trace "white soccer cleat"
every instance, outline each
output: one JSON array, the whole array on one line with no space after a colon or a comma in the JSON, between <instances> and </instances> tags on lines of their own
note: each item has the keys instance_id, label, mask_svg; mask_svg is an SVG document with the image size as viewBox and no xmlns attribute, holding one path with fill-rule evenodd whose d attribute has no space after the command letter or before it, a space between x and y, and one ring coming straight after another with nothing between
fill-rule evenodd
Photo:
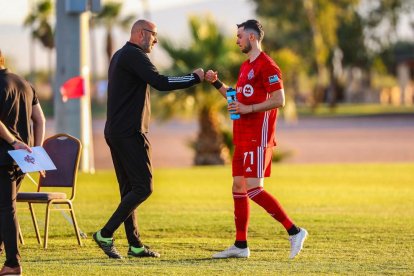
<instances>
[{"instance_id":1,"label":"white soccer cleat","mask_svg":"<svg viewBox=\"0 0 414 276\"><path fill-rule=\"evenodd\" d=\"M308 235L308 233L306 229L302 228L300 228L300 232L295 235L293 235L289 237L289 240L291 244L291 249L289 258L292 259L296 257L299 254L303 247L304 242Z\"/></svg>"},{"instance_id":2,"label":"white soccer cleat","mask_svg":"<svg viewBox=\"0 0 414 276\"><path fill-rule=\"evenodd\" d=\"M247 258L250 256L250 252L249 248L244 248L244 249L236 247L237 246L233 245L232 246L221 252L217 253L212 256L212 258Z\"/></svg>"}]
</instances>

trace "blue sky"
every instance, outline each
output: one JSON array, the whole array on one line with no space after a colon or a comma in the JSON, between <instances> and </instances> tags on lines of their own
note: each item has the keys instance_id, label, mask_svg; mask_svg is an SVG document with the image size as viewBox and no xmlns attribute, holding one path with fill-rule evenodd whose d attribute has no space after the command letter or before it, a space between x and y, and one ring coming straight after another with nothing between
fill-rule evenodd
<instances>
[{"instance_id":1,"label":"blue sky","mask_svg":"<svg viewBox=\"0 0 414 276\"><path fill-rule=\"evenodd\" d=\"M185 42L189 35L188 30L188 16L194 14L202 16L209 14L214 17L223 31L229 35L236 34L235 24L254 17L254 5L248 0L147 0L152 20L158 25L158 31L161 36L166 36L181 44ZM30 37L29 30L22 27L22 22L29 11L28 7L34 0L0 0L0 47L13 66L15 71L22 72L27 71L29 67L29 47L35 47L36 57L36 68L47 68L47 56L46 52L40 44L30 45ZM103 30L97 30L95 42L97 46L98 67L102 73L106 71L106 67L104 55L104 34ZM124 0L123 14L134 14L139 18L143 16L143 11L142 0ZM118 30L115 30L115 48L121 47L128 39L129 33ZM152 57L155 63L162 67L166 58L159 46L156 46Z\"/></svg>"}]
</instances>

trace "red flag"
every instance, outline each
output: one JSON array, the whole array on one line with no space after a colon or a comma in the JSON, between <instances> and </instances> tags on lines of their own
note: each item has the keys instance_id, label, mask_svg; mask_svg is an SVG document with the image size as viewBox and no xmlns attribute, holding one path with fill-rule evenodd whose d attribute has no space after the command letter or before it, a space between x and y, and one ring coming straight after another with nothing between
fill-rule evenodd
<instances>
[{"instance_id":1,"label":"red flag","mask_svg":"<svg viewBox=\"0 0 414 276\"><path fill-rule=\"evenodd\" d=\"M69 99L78 98L84 95L85 93L84 84L84 80L81 76L77 76L70 79L65 82L60 88L60 94L61 92L63 102L65 102Z\"/></svg>"}]
</instances>

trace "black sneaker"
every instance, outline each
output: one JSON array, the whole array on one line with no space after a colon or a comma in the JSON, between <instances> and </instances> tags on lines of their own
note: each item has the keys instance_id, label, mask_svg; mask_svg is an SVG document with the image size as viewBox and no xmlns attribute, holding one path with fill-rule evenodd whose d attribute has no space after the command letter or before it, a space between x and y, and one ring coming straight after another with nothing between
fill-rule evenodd
<instances>
[{"instance_id":1,"label":"black sneaker","mask_svg":"<svg viewBox=\"0 0 414 276\"><path fill-rule=\"evenodd\" d=\"M113 239L109 242L107 241L99 240L97 236L98 232L97 232L93 234L93 239L109 258L120 259L122 259L122 257L118 251L116 249L114 245L114 241Z\"/></svg>"},{"instance_id":2,"label":"black sneaker","mask_svg":"<svg viewBox=\"0 0 414 276\"><path fill-rule=\"evenodd\" d=\"M150 250L148 246L144 245L144 246L143 250L138 253L133 252L131 246L129 246L128 255L128 256L137 257L150 257L159 258L160 256L160 254L154 251Z\"/></svg>"}]
</instances>

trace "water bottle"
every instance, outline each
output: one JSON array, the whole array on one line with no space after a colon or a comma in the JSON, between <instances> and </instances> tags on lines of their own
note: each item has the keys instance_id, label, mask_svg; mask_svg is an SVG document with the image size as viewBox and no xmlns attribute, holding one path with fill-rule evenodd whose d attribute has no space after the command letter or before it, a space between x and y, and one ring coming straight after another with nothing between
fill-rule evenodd
<instances>
[{"instance_id":1,"label":"water bottle","mask_svg":"<svg viewBox=\"0 0 414 276\"><path fill-rule=\"evenodd\" d=\"M237 101L236 92L236 90L231 87L229 87L226 93L227 101L229 105L231 103ZM240 114L236 113L230 113L230 116L231 120L236 120L240 118Z\"/></svg>"}]
</instances>

